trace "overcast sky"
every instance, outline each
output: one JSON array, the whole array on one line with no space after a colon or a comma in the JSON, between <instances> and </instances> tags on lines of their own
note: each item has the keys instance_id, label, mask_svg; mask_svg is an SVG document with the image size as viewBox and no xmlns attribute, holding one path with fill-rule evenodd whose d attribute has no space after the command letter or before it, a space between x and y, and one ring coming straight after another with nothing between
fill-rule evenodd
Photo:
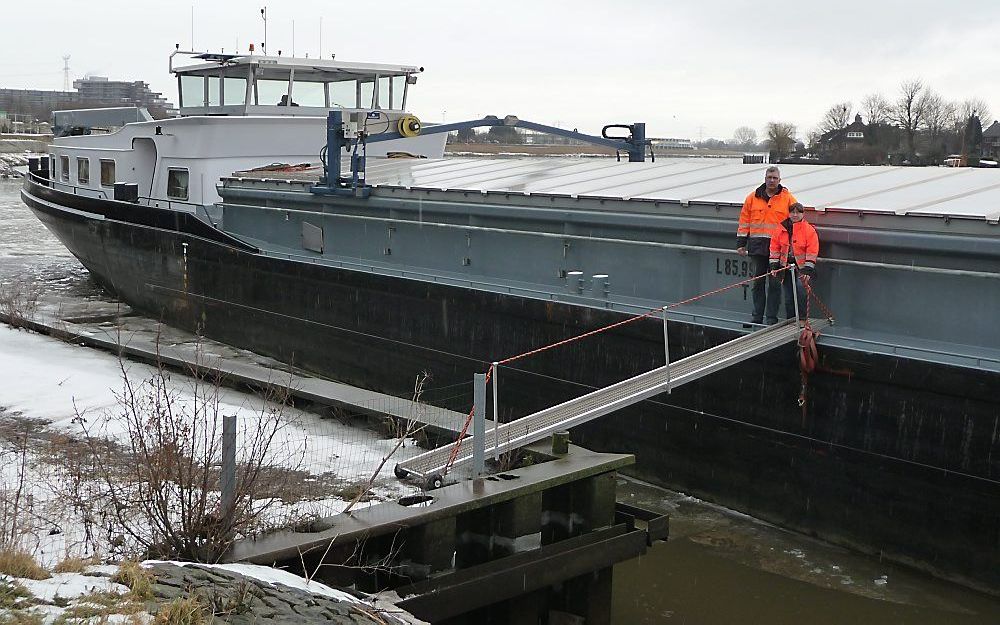
<instances>
[{"instance_id":1,"label":"overcast sky","mask_svg":"<svg viewBox=\"0 0 1000 625\"><path fill-rule=\"evenodd\" d=\"M920 77L951 101L981 96L1000 117L1000 2L993 0L758 1L720 0L552 0L479 2L446 0L356 2L308 0L267 2L269 50L293 51L299 56L319 54L322 21L322 54L344 60L414 64L426 67L410 102L412 111L426 121L456 121L491 114L514 114L524 119L594 132L607 123L646 122L649 136L729 138L736 127L747 124L761 132L768 120L794 122L801 137L816 126L831 103L849 100L857 105L865 95L878 90L891 99L903 80ZM62 55L70 55L71 80L91 73L121 80L144 80L177 104L176 84L167 71L167 57L177 42L185 50L194 42L195 49L231 52L263 39L264 27L258 11L266 3L231 0L171 2L139 0L47 0L29 9L5 11L0 48L0 87L62 89Z\"/></svg>"}]
</instances>

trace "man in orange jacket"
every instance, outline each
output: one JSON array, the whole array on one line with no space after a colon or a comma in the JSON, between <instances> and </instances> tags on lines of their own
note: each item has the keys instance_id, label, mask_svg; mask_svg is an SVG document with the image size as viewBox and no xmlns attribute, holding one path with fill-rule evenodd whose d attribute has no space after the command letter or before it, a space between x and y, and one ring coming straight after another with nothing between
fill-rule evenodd
<instances>
[{"instance_id":1,"label":"man in orange jacket","mask_svg":"<svg viewBox=\"0 0 1000 625\"><path fill-rule=\"evenodd\" d=\"M752 323L762 323L767 300L780 298L780 284L765 280L764 276L768 270L771 237L777 231L778 225L788 217L788 207L797 200L781 183L780 170L775 166L771 166L766 169L764 183L747 196L740 214L737 236L737 252L741 255L749 255L751 262L751 271L755 279L752 284L753 311Z\"/></svg>"},{"instance_id":2,"label":"man in orange jacket","mask_svg":"<svg viewBox=\"0 0 1000 625\"><path fill-rule=\"evenodd\" d=\"M815 275L815 266L818 259L819 245L818 235L813 225L805 221L804 208L800 203L796 202L789 207L789 218L781 224L779 230L771 239L769 265L772 271L793 263L797 264L795 286L797 295L799 318L804 320L806 313L806 296L803 285L808 284ZM795 300L793 299L791 271L785 271L770 280L776 283L780 282L785 302L786 318L790 319L795 318ZM777 322L778 300L769 296L766 305L766 323L773 324Z\"/></svg>"}]
</instances>

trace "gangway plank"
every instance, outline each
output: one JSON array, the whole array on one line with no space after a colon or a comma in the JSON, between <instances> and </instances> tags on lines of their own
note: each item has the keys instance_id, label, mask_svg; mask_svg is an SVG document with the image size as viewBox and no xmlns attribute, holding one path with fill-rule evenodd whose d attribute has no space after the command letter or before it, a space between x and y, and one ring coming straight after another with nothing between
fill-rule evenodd
<instances>
[{"instance_id":1,"label":"gangway plank","mask_svg":"<svg viewBox=\"0 0 1000 625\"><path fill-rule=\"evenodd\" d=\"M485 450L487 454L502 454L545 438L555 432L569 429L672 389L796 340L801 332L801 325L794 319L750 333L679 360L504 424L488 430L485 437ZM450 468L448 466L453 446L449 444L421 454L396 466L397 475L411 475L426 479L443 476L447 468L451 470L472 460L473 454L472 445L463 445ZM809 323L813 330L819 330L830 325L828 319L811 319Z\"/></svg>"}]
</instances>

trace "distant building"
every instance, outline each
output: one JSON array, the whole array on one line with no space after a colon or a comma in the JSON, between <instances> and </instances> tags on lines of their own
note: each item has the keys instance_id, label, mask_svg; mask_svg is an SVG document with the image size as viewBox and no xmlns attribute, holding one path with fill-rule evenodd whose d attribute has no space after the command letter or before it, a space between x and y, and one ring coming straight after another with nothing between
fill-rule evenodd
<instances>
[{"instance_id":1,"label":"distant building","mask_svg":"<svg viewBox=\"0 0 1000 625\"><path fill-rule=\"evenodd\" d=\"M690 139L678 138L650 138L651 143L654 148L663 149L694 150L694 145Z\"/></svg>"},{"instance_id":2,"label":"distant building","mask_svg":"<svg viewBox=\"0 0 1000 625\"><path fill-rule=\"evenodd\" d=\"M53 110L65 108L78 108L82 106L79 92L70 92L24 89L0 89L0 109L16 114L27 115L40 119L47 119Z\"/></svg>"},{"instance_id":3,"label":"distant building","mask_svg":"<svg viewBox=\"0 0 1000 625\"><path fill-rule=\"evenodd\" d=\"M146 107L152 109L160 109L167 111L173 109L173 105L163 98L161 93L150 91L148 83L141 81L113 81L101 76L91 76L74 81L73 85L83 101L97 101L118 106L125 106Z\"/></svg>"},{"instance_id":4,"label":"distant building","mask_svg":"<svg viewBox=\"0 0 1000 625\"><path fill-rule=\"evenodd\" d=\"M983 158L992 159L1000 159L1000 121L995 120L987 129L983 131L983 136L981 153Z\"/></svg>"},{"instance_id":5,"label":"distant building","mask_svg":"<svg viewBox=\"0 0 1000 625\"><path fill-rule=\"evenodd\" d=\"M0 109L11 113L29 116L35 119L48 120L54 110L119 106L138 106L148 108L155 117L162 117L176 113L174 106L159 93L150 91L147 83L140 81L112 81L105 77L94 76L74 81L73 85L76 91L59 91L24 89L0 89Z\"/></svg>"}]
</instances>

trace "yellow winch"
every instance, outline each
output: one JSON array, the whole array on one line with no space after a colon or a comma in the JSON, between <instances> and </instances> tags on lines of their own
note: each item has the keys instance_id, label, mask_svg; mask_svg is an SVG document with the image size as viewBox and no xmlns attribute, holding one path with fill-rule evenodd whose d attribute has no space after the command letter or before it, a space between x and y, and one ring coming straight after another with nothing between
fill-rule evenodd
<instances>
[{"instance_id":1,"label":"yellow winch","mask_svg":"<svg viewBox=\"0 0 1000 625\"><path fill-rule=\"evenodd\" d=\"M414 137L420 134L421 128L421 122L415 115L404 115L398 120L397 125L398 133L404 137Z\"/></svg>"}]
</instances>

